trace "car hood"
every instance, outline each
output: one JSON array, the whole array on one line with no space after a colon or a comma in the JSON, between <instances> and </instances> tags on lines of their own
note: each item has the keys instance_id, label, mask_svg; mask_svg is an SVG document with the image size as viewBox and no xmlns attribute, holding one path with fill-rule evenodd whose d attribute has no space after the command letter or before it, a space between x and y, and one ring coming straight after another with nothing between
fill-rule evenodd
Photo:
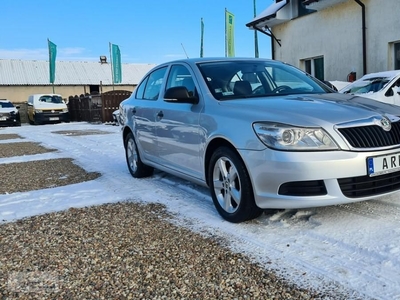
<instances>
[{"instance_id":1,"label":"car hood","mask_svg":"<svg viewBox=\"0 0 400 300\"><path fill-rule=\"evenodd\" d=\"M50 103L42 102L39 102L35 103L35 108L44 109L62 109L67 108L67 105L64 103Z\"/></svg>"},{"instance_id":2,"label":"car hood","mask_svg":"<svg viewBox=\"0 0 400 300\"><path fill-rule=\"evenodd\" d=\"M259 98L252 98L224 101L219 102L223 106L228 106L237 107L239 116L244 116L248 114L253 121L271 121L302 126L322 126L324 123L337 124L387 115L392 120L397 118L393 116L400 116L400 106L393 105L362 97L351 95L335 93L328 93L326 94L312 94L298 95L278 96Z\"/></svg>"},{"instance_id":3,"label":"car hood","mask_svg":"<svg viewBox=\"0 0 400 300\"><path fill-rule=\"evenodd\" d=\"M6 107L8 108L0 108L0 113L10 113L12 112L17 113L18 110L14 107L9 107L11 108Z\"/></svg>"}]
</instances>

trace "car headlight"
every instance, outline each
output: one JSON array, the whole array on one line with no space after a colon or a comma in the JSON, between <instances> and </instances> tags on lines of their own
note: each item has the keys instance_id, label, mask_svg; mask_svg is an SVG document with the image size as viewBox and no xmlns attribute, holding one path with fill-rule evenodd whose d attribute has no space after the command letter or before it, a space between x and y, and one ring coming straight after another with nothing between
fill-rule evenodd
<instances>
[{"instance_id":1,"label":"car headlight","mask_svg":"<svg viewBox=\"0 0 400 300\"><path fill-rule=\"evenodd\" d=\"M338 147L332 138L331 138L326 131L321 128L307 128L297 127L285 124L275 123L254 123L253 127L259 139L268 147L280 150L302 151L327 150L336 150Z\"/></svg>"},{"instance_id":2,"label":"car headlight","mask_svg":"<svg viewBox=\"0 0 400 300\"><path fill-rule=\"evenodd\" d=\"M35 109L35 113L42 113L43 111L39 109Z\"/></svg>"},{"instance_id":3,"label":"car headlight","mask_svg":"<svg viewBox=\"0 0 400 300\"><path fill-rule=\"evenodd\" d=\"M67 113L68 111L67 107L66 109L65 107L62 111L64 112L62 113Z\"/></svg>"}]
</instances>

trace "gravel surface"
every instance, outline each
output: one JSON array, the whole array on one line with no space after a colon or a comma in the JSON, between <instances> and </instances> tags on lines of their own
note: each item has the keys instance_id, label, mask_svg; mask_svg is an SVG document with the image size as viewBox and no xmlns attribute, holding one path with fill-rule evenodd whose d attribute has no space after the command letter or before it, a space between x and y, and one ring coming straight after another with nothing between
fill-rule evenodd
<instances>
[{"instance_id":1,"label":"gravel surface","mask_svg":"<svg viewBox=\"0 0 400 300\"><path fill-rule=\"evenodd\" d=\"M0 225L0 299L287 299L325 299L324 295L290 285L273 273L253 263L243 255L234 253L224 246L224 241L214 237L206 237L174 224L162 205L154 204L145 205L135 201L76 209L72 208L66 211L37 216ZM68 159L39 160L21 163L0 164L0 193L12 193L70 184L97 178L100 174L87 172ZM0 144L0 152L3 157L43 153L51 150L34 143ZM34 178L46 178L41 181Z\"/></svg>"},{"instance_id":2,"label":"gravel surface","mask_svg":"<svg viewBox=\"0 0 400 300\"><path fill-rule=\"evenodd\" d=\"M74 164L72 159L68 158L57 159L41 160L18 163L12 163L0 165L1 175L0 194L8 194L18 192L23 192L68 185L81 182L93 180L102 175L96 172L87 172L76 164Z\"/></svg>"},{"instance_id":3,"label":"gravel surface","mask_svg":"<svg viewBox=\"0 0 400 300\"><path fill-rule=\"evenodd\" d=\"M13 143L0 143L0 158L27 155L31 155L44 153L48 152L57 151L56 149L49 149L42 146L38 143L28 142L15 142ZM0 133L0 140L2 135Z\"/></svg>"},{"instance_id":4,"label":"gravel surface","mask_svg":"<svg viewBox=\"0 0 400 300\"><path fill-rule=\"evenodd\" d=\"M67 211L37 216L0 226L0 290L4 299L193 299L319 299L323 297L313 292L295 288L250 261L242 255L233 253L223 246L223 241L202 236L168 222L169 217L162 206L157 204L144 205L139 203L126 202L79 209L71 209Z\"/></svg>"}]
</instances>

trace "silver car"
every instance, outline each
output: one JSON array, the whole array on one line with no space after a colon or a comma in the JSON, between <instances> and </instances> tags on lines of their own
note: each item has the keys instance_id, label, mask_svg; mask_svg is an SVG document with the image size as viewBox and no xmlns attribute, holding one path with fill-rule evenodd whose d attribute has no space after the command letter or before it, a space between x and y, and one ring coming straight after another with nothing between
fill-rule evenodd
<instances>
[{"instance_id":1,"label":"silver car","mask_svg":"<svg viewBox=\"0 0 400 300\"><path fill-rule=\"evenodd\" d=\"M366 200L398 191L400 187L400 107L364 98L334 92L324 84L299 69L281 62L263 59L222 58L218 59L203 58L180 60L162 64L156 67L145 76L130 97L120 104L120 116L127 163L130 173L136 178L150 176L155 168L208 187L217 210L222 217L231 222L242 222L259 216L264 209L277 208L281 209L325 206Z\"/></svg>"}]
</instances>

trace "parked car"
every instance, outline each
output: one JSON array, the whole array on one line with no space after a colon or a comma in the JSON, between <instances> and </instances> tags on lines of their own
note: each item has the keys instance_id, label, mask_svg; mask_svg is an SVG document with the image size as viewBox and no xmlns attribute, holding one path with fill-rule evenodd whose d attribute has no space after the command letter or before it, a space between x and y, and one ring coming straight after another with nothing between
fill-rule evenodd
<instances>
[{"instance_id":1,"label":"parked car","mask_svg":"<svg viewBox=\"0 0 400 300\"><path fill-rule=\"evenodd\" d=\"M70 117L68 108L61 95L55 94L33 94L28 97L27 106L27 115L29 123L37 125L38 124L55 123L66 122L70 122Z\"/></svg>"},{"instance_id":2,"label":"parked car","mask_svg":"<svg viewBox=\"0 0 400 300\"><path fill-rule=\"evenodd\" d=\"M231 222L242 222L259 216L264 209L280 209L325 206L367 200L398 191L400 187L400 107L356 96L337 93L322 83L297 68L281 62L263 59L214 58L180 60L161 64L150 71L141 81L130 97L120 104L120 118L123 125L122 134L128 168L132 176L136 178L150 176L155 168L209 187L215 207L222 217Z\"/></svg>"},{"instance_id":3,"label":"parked car","mask_svg":"<svg viewBox=\"0 0 400 300\"><path fill-rule=\"evenodd\" d=\"M0 126L21 126L20 115L19 110L20 106L14 106L14 104L10 101L6 99L0 99Z\"/></svg>"},{"instance_id":4,"label":"parked car","mask_svg":"<svg viewBox=\"0 0 400 300\"><path fill-rule=\"evenodd\" d=\"M393 71L388 71L368 74L355 81L349 85L339 90L340 93L357 95L400 106L400 70Z\"/></svg>"}]
</instances>

